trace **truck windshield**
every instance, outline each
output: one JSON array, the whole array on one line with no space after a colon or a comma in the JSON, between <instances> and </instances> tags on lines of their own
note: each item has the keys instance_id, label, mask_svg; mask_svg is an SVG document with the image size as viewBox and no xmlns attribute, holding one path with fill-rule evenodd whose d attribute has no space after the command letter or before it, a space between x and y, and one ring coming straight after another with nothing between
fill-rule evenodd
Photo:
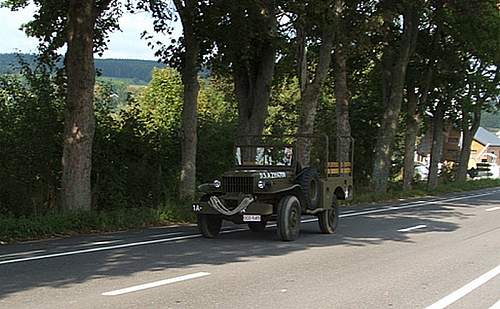
<instances>
[{"instance_id":1,"label":"truck windshield","mask_svg":"<svg viewBox=\"0 0 500 309\"><path fill-rule=\"evenodd\" d=\"M274 146L237 146L235 149L235 161L237 166L283 166L290 167L292 166L293 152L293 147L289 146L278 147Z\"/></svg>"}]
</instances>

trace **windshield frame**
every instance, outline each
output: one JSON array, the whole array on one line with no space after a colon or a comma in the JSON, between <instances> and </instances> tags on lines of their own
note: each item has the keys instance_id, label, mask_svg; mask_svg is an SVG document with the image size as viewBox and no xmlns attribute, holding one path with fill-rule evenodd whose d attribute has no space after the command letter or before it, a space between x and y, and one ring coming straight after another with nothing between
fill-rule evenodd
<instances>
[{"instance_id":1,"label":"windshield frame","mask_svg":"<svg viewBox=\"0 0 500 309\"><path fill-rule=\"evenodd\" d=\"M296 170L296 166L297 162L296 157L296 148L294 144L267 144L264 143L260 144L238 144L234 145L232 154L233 156L233 164L236 169L241 170L263 170L261 169L270 170ZM259 148L257 147L266 148L292 148L292 160L290 165L247 165L243 164L239 165L236 159L236 153L238 148Z\"/></svg>"}]
</instances>

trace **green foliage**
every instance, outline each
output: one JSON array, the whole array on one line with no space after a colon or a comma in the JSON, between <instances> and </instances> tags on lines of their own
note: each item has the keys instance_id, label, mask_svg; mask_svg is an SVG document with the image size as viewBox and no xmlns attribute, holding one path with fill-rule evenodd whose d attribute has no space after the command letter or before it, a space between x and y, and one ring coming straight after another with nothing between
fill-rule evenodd
<instances>
[{"instance_id":1,"label":"green foliage","mask_svg":"<svg viewBox=\"0 0 500 309\"><path fill-rule=\"evenodd\" d=\"M474 1L464 0L451 1L449 5L444 6L444 25L453 37L459 42L463 49L468 51L477 57L498 63L500 60L500 15L498 7L498 1L494 0L478 0Z\"/></svg>"},{"instance_id":2,"label":"green foliage","mask_svg":"<svg viewBox=\"0 0 500 309\"><path fill-rule=\"evenodd\" d=\"M171 69L154 70L152 82L136 95L127 92L125 85L114 82L99 81L95 89L96 134L94 142L92 179L93 208L100 210L169 206L176 195L180 163L180 117L182 102L182 87L179 74ZM0 78L0 175L0 211L15 216L39 215L57 209L57 197L60 186L64 100L64 79L42 67L33 72L27 66L21 77L5 76ZM210 181L232 164L232 148L237 116L234 100L229 94L231 87L226 80L202 79L199 100L199 181Z\"/></svg>"},{"instance_id":3,"label":"green foliage","mask_svg":"<svg viewBox=\"0 0 500 309\"><path fill-rule=\"evenodd\" d=\"M64 97L63 93L64 83L60 76L52 74L44 67L38 67L33 71L25 66L22 79L8 76L0 77L0 159L0 213L11 213L16 215L36 213L56 207L55 201L61 170L60 162L62 154L62 138Z\"/></svg>"},{"instance_id":4,"label":"green foliage","mask_svg":"<svg viewBox=\"0 0 500 309\"><path fill-rule=\"evenodd\" d=\"M281 135L282 134L292 134L296 133L299 117L298 113L300 104L300 91L297 78L285 78L278 84L274 86L271 99L268 110L268 116L266 120L266 125L265 134Z\"/></svg>"},{"instance_id":5,"label":"green foliage","mask_svg":"<svg viewBox=\"0 0 500 309\"><path fill-rule=\"evenodd\" d=\"M96 114L97 124L94 148L94 186L96 194L96 207L100 209L135 207L155 207L163 204L167 200L173 199L176 194L180 169L180 138L179 134L182 103L182 88L180 76L177 71L170 69L158 69L153 72L153 78L150 84L142 90L137 97L131 97L127 105L117 110L113 106L113 85L103 84L96 88ZM201 89L199 97L199 122L198 181L210 181L232 164L232 151L233 137L236 120L236 111L232 100L224 94L228 87L226 81L213 80L201 80Z\"/></svg>"},{"instance_id":6,"label":"green foliage","mask_svg":"<svg viewBox=\"0 0 500 309\"><path fill-rule=\"evenodd\" d=\"M198 138L197 161L197 179L198 183L210 182L217 177L224 171L233 166L233 147L236 133L237 115L237 109L235 100L231 95L231 87L227 79L209 79L207 80L202 80L198 103Z\"/></svg>"}]
</instances>

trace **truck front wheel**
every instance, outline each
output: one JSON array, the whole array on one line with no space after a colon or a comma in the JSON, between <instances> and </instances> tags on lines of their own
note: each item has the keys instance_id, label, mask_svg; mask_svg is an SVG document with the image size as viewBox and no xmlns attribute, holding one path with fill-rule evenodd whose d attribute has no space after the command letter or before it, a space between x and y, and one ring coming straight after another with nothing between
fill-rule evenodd
<instances>
[{"instance_id":1,"label":"truck front wheel","mask_svg":"<svg viewBox=\"0 0 500 309\"><path fill-rule=\"evenodd\" d=\"M300 232L301 210L301 206L298 198L292 195L282 197L278 205L277 214L277 228L278 236L281 240L286 241L290 241L294 240L298 238Z\"/></svg>"},{"instance_id":2,"label":"truck front wheel","mask_svg":"<svg viewBox=\"0 0 500 309\"><path fill-rule=\"evenodd\" d=\"M216 238L218 235L220 231L222 224L222 219L220 216L203 214L199 214L198 217L198 226L200 231L204 237L209 238Z\"/></svg>"}]
</instances>

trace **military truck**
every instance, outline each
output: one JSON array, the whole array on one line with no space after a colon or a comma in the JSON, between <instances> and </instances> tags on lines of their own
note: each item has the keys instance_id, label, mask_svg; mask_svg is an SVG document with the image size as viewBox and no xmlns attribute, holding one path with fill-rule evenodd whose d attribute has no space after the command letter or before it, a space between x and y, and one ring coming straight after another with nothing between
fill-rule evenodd
<instances>
[{"instance_id":1,"label":"military truck","mask_svg":"<svg viewBox=\"0 0 500 309\"><path fill-rule=\"evenodd\" d=\"M235 167L222 174L221 177L197 187L202 194L201 200L193 205L193 211L197 214L198 226L203 236L209 238L218 237L224 219L237 224L248 224L250 231L259 232L264 230L268 222L276 220L278 237L284 241L296 240L300 232L301 215L317 215L320 232L327 234L335 233L338 225L339 217L337 201L351 199L353 194L352 157L354 142L350 137L347 143L349 147L347 161L330 160L331 145L327 136L304 135L282 136L261 135L255 136L239 137L240 143L234 146ZM299 160L297 150L299 144L309 150L307 160ZM298 161L311 162L305 166Z\"/></svg>"}]
</instances>

